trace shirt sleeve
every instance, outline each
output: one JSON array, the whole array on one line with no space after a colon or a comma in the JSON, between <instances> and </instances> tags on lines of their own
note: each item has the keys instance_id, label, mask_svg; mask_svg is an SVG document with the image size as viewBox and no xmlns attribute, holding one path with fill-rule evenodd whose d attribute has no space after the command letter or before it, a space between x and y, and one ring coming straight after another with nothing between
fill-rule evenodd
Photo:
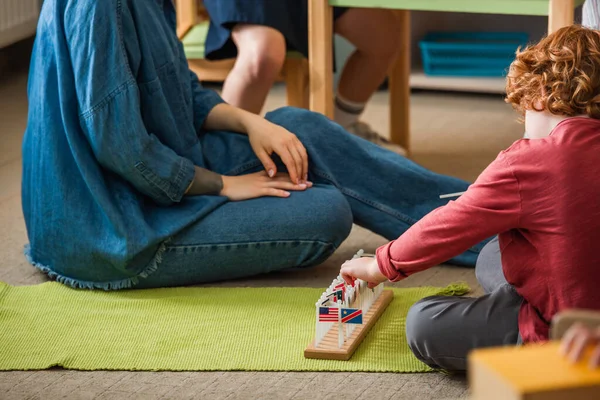
<instances>
[{"instance_id":1,"label":"shirt sleeve","mask_svg":"<svg viewBox=\"0 0 600 400\"><path fill-rule=\"evenodd\" d=\"M80 125L99 164L127 181L140 192L150 197L159 204L168 205L181 200L194 175L194 166L191 161L178 155L147 130L142 120L139 89L130 69L126 55L120 25L120 2L108 1L84 1L72 2L70 8L65 11L65 33L73 68L75 90L80 111Z\"/></svg>"},{"instance_id":2,"label":"shirt sleeve","mask_svg":"<svg viewBox=\"0 0 600 400\"><path fill-rule=\"evenodd\" d=\"M380 270L390 281L396 281L450 259L490 236L518 227L520 221L521 205L518 181L503 153L488 167L460 198L431 212L413 226L397 239L377 249L376 255Z\"/></svg>"},{"instance_id":3,"label":"shirt sleeve","mask_svg":"<svg viewBox=\"0 0 600 400\"><path fill-rule=\"evenodd\" d=\"M190 70L190 77L192 90L192 94L194 118L194 126L197 132L201 132L203 126L209 114L214 107L219 104L224 103L224 100L215 91L203 88L196 74Z\"/></svg>"}]
</instances>

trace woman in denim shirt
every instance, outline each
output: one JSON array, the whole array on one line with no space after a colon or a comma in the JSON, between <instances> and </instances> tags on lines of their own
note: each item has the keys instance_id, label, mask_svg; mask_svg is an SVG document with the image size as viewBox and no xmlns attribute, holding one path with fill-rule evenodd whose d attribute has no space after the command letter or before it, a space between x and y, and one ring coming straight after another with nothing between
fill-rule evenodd
<instances>
[{"instance_id":1,"label":"woman in denim shirt","mask_svg":"<svg viewBox=\"0 0 600 400\"><path fill-rule=\"evenodd\" d=\"M202 88L196 75L190 72L180 43L175 35L175 12L171 0L46 0L43 5L30 71L28 124L23 143L22 201L30 244L25 252L32 263L50 276L73 287L110 289L183 285L243 277L292 267L317 265L331 255L349 233L353 221L392 240L425 214L444 203L439 194L466 190L468 183L432 173L406 159L349 134L323 116L303 110L284 107L263 118L225 104L215 92ZM479 249L472 249L453 261L473 266Z\"/></svg>"}]
</instances>

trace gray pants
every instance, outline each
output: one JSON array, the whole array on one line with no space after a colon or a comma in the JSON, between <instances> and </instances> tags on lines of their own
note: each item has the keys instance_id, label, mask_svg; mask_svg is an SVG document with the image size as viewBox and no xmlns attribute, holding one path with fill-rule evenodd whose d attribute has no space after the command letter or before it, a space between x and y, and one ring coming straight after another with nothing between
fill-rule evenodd
<instances>
[{"instance_id":1,"label":"gray pants","mask_svg":"<svg viewBox=\"0 0 600 400\"><path fill-rule=\"evenodd\" d=\"M476 277L487 294L477 298L441 296L434 296L422 299L410 308L406 322L406 333L409 346L417 358L434 368L459 371L466 371L468 351L476 348L519 344L520 340L518 326L518 314L522 300L513 287L507 283L502 270L498 240L495 238L482 249L476 264Z\"/></svg>"}]
</instances>

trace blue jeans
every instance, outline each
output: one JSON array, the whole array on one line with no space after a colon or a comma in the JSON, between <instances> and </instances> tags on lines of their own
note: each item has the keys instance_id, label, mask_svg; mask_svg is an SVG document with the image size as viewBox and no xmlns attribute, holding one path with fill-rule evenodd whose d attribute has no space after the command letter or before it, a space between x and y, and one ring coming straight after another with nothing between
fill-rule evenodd
<instances>
[{"instance_id":1,"label":"blue jeans","mask_svg":"<svg viewBox=\"0 0 600 400\"><path fill-rule=\"evenodd\" d=\"M174 236L167 245L158 270L139 282L138 287L176 286L244 277L294 267L305 267L317 265L329 257L349 234L353 222L391 240L398 237L417 221L432 210L447 203L438 195L467 190L468 183L458 179L434 173L405 158L346 132L343 128L321 115L294 108L284 108L267 114L266 118L296 134L306 148L309 156L309 179L315 183L314 187L303 192L293 192L289 198L261 198L224 204L196 224ZM202 139L205 158L209 169L224 175L241 175L261 170L261 164L252 151L247 136L229 132L208 132ZM450 260L457 264L474 266L481 244ZM284 170L283 164L277 159L279 171Z\"/></svg>"}]
</instances>

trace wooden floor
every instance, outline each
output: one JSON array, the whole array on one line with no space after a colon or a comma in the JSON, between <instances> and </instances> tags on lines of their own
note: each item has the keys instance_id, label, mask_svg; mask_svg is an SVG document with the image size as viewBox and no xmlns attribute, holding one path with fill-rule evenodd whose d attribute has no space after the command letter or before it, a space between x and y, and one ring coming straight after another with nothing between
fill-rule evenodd
<instances>
[{"instance_id":1,"label":"wooden floor","mask_svg":"<svg viewBox=\"0 0 600 400\"><path fill-rule=\"evenodd\" d=\"M233 399L237 398L316 399L334 398L347 400L362 399L461 399L467 396L464 378L435 374L321 373L226 372L180 373L124 372L86 372L54 370L0 373L0 399L147 399L172 398ZM416 161L433 170L471 180L492 160L498 152L520 136L522 129L511 109L497 96L415 93L412 97L412 124L414 157ZM26 71L24 67L14 72L0 73L0 228L0 280L15 285L33 284L44 281L45 277L28 264L21 253L26 237L20 201L21 159L20 150L22 134L26 124L27 103L26 94ZM342 262L348 259L361 247L370 252L386 241L382 238L356 226L351 235L332 258L319 267L271 274L251 279L219 284L223 286L301 286L326 287L337 273ZM474 289L473 295L481 293L471 269L442 266L418 274L394 285L399 286L433 285L442 286L454 281L467 281ZM364 119L382 133L387 133L387 95L379 92L370 103ZM283 105L285 98L283 88L276 87L269 99L267 110Z\"/></svg>"}]
</instances>

